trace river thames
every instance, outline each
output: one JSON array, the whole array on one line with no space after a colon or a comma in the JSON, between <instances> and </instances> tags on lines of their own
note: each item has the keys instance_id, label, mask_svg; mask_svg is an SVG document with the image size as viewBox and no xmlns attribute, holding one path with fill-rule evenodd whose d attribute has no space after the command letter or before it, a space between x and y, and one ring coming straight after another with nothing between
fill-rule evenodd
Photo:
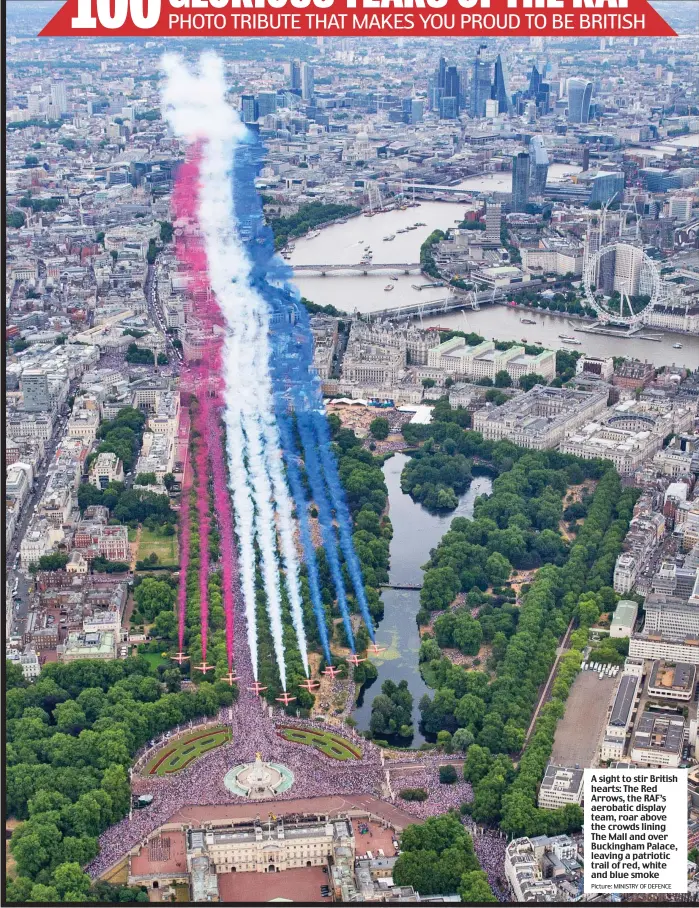
<instances>
[{"instance_id":1,"label":"river thames","mask_svg":"<svg viewBox=\"0 0 699 908\"><path fill-rule=\"evenodd\" d=\"M558 335L575 335L581 344L571 348L597 356L621 355L661 365L675 365L699 369L699 337L675 334L652 329L642 332L662 336L661 342L632 338L617 338L574 331L587 323L564 315L543 314L540 310L509 309L501 305L485 305L478 311L455 312L424 318L424 327L439 325L449 329L475 331L489 339L516 340L526 339L528 343L540 343L551 349L567 348ZM318 236L297 239L289 261L293 265L359 264L366 247L372 250L374 264L418 263L420 246L433 230L453 227L462 221L468 204L448 202L422 202L418 207L380 213L372 217L359 216L323 229ZM320 305L331 304L344 311L367 313L385 308L445 298L446 288L415 290L413 286L427 283L419 273L399 274L397 282L390 280L387 274L360 275L296 276L294 281L304 296ZM494 174L465 181L473 191L509 191L511 174ZM557 164L559 180L577 168ZM425 225L403 233L397 233L419 222ZM533 318L537 325L522 324L520 318ZM673 349L674 343L682 343L682 349ZM391 235L395 238L389 241L383 238Z\"/></svg>"}]
</instances>

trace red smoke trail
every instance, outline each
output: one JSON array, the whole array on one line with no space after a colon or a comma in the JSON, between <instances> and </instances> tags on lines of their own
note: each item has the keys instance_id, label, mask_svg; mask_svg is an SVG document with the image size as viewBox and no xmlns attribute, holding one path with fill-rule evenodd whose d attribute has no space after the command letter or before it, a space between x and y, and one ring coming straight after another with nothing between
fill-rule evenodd
<instances>
[{"instance_id":1,"label":"red smoke trail","mask_svg":"<svg viewBox=\"0 0 699 908\"><path fill-rule=\"evenodd\" d=\"M199 581L201 626L201 646L203 662L206 662L208 635L208 596L210 513L207 470L208 450L209 399L206 384L202 381L202 388L198 400L198 407L196 413L196 428L200 436L196 449L197 509L199 520L199 550L200 554Z\"/></svg>"},{"instance_id":2,"label":"red smoke trail","mask_svg":"<svg viewBox=\"0 0 699 908\"><path fill-rule=\"evenodd\" d=\"M210 450L213 478L214 505L219 524L222 565L223 605L226 618L226 644L228 659L228 670L232 671L232 663L234 639L234 611L235 605L234 584L237 588L237 555L235 548L230 498L228 490L221 427L216 414L211 423L211 441Z\"/></svg>"},{"instance_id":3,"label":"red smoke trail","mask_svg":"<svg viewBox=\"0 0 699 908\"><path fill-rule=\"evenodd\" d=\"M191 467L188 461L188 444L185 445L183 481L180 502L180 512L179 516L180 530L179 534L180 568L178 594L178 653L184 653L184 641L186 617L187 585L187 573L189 564L190 546L190 495L192 482Z\"/></svg>"},{"instance_id":4,"label":"red smoke trail","mask_svg":"<svg viewBox=\"0 0 699 908\"><path fill-rule=\"evenodd\" d=\"M188 331L197 336L197 366L183 373L182 383L198 396L197 430L201 438L197 453L198 490L197 501L200 525L200 569L199 580L202 627L202 655L205 660L208 632L208 541L210 522L207 482L207 454L211 462L215 510L220 536L223 605L226 624L226 642L228 669L232 670L234 630L235 591L238 587L237 556L235 546L231 505L227 484L223 441L218 413L223 404L220 394L221 382L221 334L216 332L224 321L208 285L206 256L197 228L198 179L200 150L195 146L189 162L180 166L173 194L173 205L179 222L175 230L178 258L188 267L190 291L196 305L196 315L188 318Z\"/></svg>"}]
</instances>

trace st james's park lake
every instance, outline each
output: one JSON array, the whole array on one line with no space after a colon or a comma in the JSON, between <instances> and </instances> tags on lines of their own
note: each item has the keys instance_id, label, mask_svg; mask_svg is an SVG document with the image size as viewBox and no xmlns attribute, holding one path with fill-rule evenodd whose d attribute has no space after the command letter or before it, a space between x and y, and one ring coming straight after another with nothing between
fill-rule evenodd
<instances>
[{"instance_id":1,"label":"st james's park lake","mask_svg":"<svg viewBox=\"0 0 699 908\"><path fill-rule=\"evenodd\" d=\"M393 529L390 551L389 583L393 585L421 585L423 575L422 566L428 561L431 549L435 548L456 516L472 518L476 497L491 492L492 482L488 477L475 476L467 492L462 495L456 510L443 514L432 514L401 490L400 475L409 458L403 454L396 454L385 462L383 470L389 497L389 514ZM386 651L371 658L378 669L378 678L363 690L353 715L360 730L368 730L371 716L371 704L385 680L390 679L397 683L406 679L413 698L412 722L414 730L413 739L396 739L395 743L416 747L427 740L419 729L420 716L419 701L425 693L433 693L420 676L418 661L420 639L415 618L420 608L420 590L385 589L382 593L384 616L376 631L376 642Z\"/></svg>"}]
</instances>

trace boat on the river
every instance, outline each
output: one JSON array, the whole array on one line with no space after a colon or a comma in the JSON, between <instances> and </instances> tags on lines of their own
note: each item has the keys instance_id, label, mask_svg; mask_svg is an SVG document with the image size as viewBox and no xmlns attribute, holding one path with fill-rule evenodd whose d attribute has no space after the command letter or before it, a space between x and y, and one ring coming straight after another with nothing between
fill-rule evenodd
<instances>
[{"instance_id":1,"label":"boat on the river","mask_svg":"<svg viewBox=\"0 0 699 908\"><path fill-rule=\"evenodd\" d=\"M391 241L395 239L395 234L390 234L392 235L385 236L383 239L383 241L387 242Z\"/></svg>"},{"instance_id":2,"label":"boat on the river","mask_svg":"<svg viewBox=\"0 0 699 908\"><path fill-rule=\"evenodd\" d=\"M581 342L577 339L571 336L565 335L559 335L559 338L565 343L571 345L581 345Z\"/></svg>"},{"instance_id":3,"label":"boat on the river","mask_svg":"<svg viewBox=\"0 0 699 908\"><path fill-rule=\"evenodd\" d=\"M536 321L528 318L522 318L521 317L520 322L524 324L537 325Z\"/></svg>"},{"instance_id":4,"label":"boat on the river","mask_svg":"<svg viewBox=\"0 0 699 908\"><path fill-rule=\"evenodd\" d=\"M384 291L386 291L386 292L394 290L395 286L394 284L389 284L384 287Z\"/></svg>"},{"instance_id":5,"label":"boat on the river","mask_svg":"<svg viewBox=\"0 0 699 908\"><path fill-rule=\"evenodd\" d=\"M673 347L673 349L682 349L683 347L684 346L680 343L676 343L672 345Z\"/></svg>"}]
</instances>

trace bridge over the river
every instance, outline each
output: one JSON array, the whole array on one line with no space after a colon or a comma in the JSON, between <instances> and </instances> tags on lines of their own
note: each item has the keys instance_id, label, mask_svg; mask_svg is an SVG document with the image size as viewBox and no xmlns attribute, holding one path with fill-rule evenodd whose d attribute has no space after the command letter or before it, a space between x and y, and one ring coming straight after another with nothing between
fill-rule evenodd
<instances>
[{"instance_id":1,"label":"bridge over the river","mask_svg":"<svg viewBox=\"0 0 699 908\"><path fill-rule=\"evenodd\" d=\"M409 303L361 314L370 320L382 320L397 321L443 313L456 310L468 308L478 310L483 303L493 303L507 298L501 290L495 289L481 292L455 293L438 299Z\"/></svg>"},{"instance_id":2,"label":"bridge over the river","mask_svg":"<svg viewBox=\"0 0 699 908\"><path fill-rule=\"evenodd\" d=\"M413 271L420 271L422 266L418 263L391 263L385 264L381 263L363 264L327 264L293 265L294 274L317 274L323 276L340 273L349 274L359 274L366 275L372 273L400 273L407 274Z\"/></svg>"}]
</instances>

